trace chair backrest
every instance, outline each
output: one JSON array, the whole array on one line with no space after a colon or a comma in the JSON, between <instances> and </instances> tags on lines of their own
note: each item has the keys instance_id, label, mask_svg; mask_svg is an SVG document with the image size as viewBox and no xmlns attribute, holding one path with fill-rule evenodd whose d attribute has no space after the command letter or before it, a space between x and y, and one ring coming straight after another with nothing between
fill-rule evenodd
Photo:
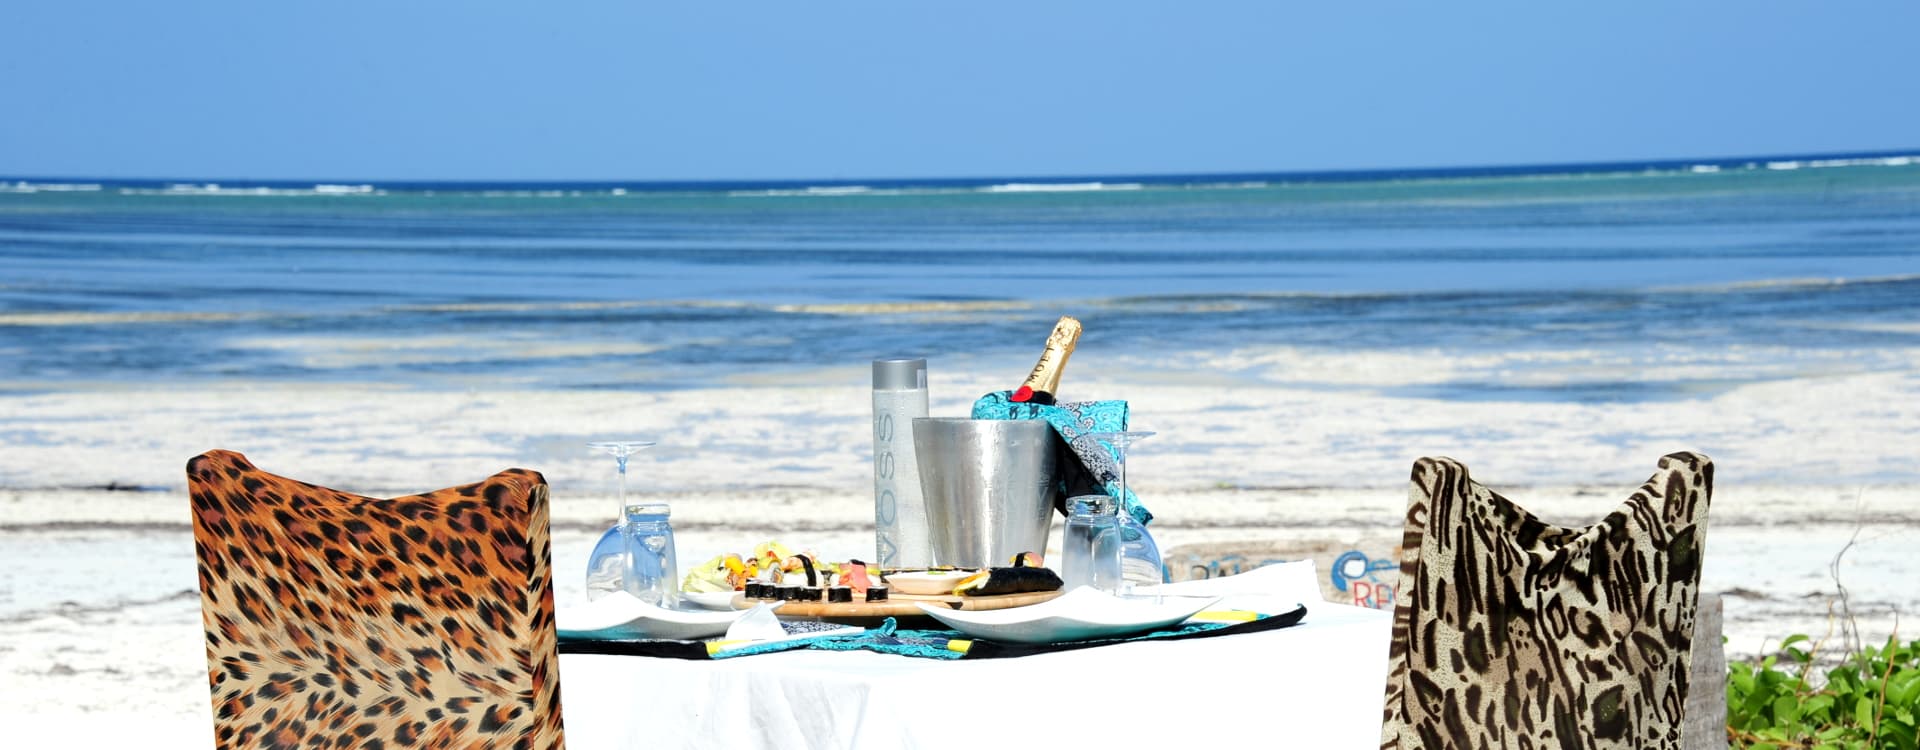
<instances>
[{"instance_id":1,"label":"chair backrest","mask_svg":"<svg viewBox=\"0 0 1920 750\"><path fill-rule=\"evenodd\" d=\"M539 473L513 468L477 484L393 499L365 498L286 479L256 469L239 453L212 450L187 463L217 744L221 748L365 747L562 748L546 488Z\"/></svg>"},{"instance_id":2,"label":"chair backrest","mask_svg":"<svg viewBox=\"0 0 1920 750\"><path fill-rule=\"evenodd\" d=\"M1552 526L1472 480L1464 466L1447 458L1425 458L1413 465L1382 733L1382 748L1507 747L1568 748L1681 748L1704 531L1713 478L1712 463L1699 454L1677 453L1661 458L1657 474L1600 523L1582 529Z\"/></svg>"}]
</instances>

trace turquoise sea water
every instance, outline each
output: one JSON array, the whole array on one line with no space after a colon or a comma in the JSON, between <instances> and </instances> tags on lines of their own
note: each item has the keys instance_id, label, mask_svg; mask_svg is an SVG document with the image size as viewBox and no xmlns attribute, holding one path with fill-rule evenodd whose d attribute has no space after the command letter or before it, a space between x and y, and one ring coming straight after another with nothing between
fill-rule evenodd
<instances>
[{"instance_id":1,"label":"turquoise sea water","mask_svg":"<svg viewBox=\"0 0 1920 750\"><path fill-rule=\"evenodd\" d=\"M1087 321L1088 341L1154 364L1203 353L1273 349L1354 357L1430 352L1507 357L1530 352L1624 363L1614 368L1562 368L1553 378L1484 375L1368 387L1453 398L1608 400L1684 397L1730 384L1910 365L1920 341L1920 157L1866 157L1376 174L712 185L336 185L0 180L0 391L28 392L103 383L258 381L374 382L430 389L483 386L642 389L683 387L733 375L852 364L890 354L1030 357L1059 313ZM1304 387L1347 388L1336 372Z\"/></svg>"}]
</instances>

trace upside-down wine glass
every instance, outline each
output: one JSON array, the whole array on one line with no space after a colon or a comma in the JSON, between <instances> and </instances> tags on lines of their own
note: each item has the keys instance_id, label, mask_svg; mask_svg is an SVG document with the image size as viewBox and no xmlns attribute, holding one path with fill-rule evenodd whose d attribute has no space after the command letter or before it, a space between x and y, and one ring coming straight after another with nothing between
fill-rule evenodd
<instances>
[{"instance_id":1,"label":"upside-down wine glass","mask_svg":"<svg viewBox=\"0 0 1920 750\"><path fill-rule=\"evenodd\" d=\"M1159 599L1159 585L1165 581L1161 556L1156 543L1144 525L1132 516L1127 477L1127 456L1132 444L1156 434L1154 431L1127 431L1094 433L1092 437L1108 449L1115 461L1114 495L1118 510L1122 580L1122 594L1137 595L1140 589L1151 586L1154 599Z\"/></svg>"},{"instance_id":2,"label":"upside-down wine glass","mask_svg":"<svg viewBox=\"0 0 1920 750\"><path fill-rule=\"evenodd\" d=\"M629 457L634 453L654 445L652 441L627 440L623 441L598 441L586 443L592 451L613 456L617 462L618 482L618 508L613 524L603 535L593 549L588 561L586 582L587 598L593 600L623 589L628 560L626 544L622 531L627 515L627 467Z\"/></svg>"}]
</instances>

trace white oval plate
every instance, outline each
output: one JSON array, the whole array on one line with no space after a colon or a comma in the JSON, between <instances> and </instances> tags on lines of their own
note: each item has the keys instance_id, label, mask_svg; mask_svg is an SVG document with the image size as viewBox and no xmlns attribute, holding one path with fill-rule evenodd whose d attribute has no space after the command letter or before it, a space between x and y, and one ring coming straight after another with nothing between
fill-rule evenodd
<instances>
[{"instance_id":1,"label":"white oval plate","mask_svg":"<svg viewBox=\"0 0 1920 750\"><path fill-rule=\"evenodd\" d=\"M705 592L686 592L682 591L680 596L689 602L708 610L725 611L733 611L732 602L738 591Z\"/></svg>"},{"instance_id":2,"label":"white oval plate","mask_svg":"<svg viewBox=\"0 0 1920 750\"><path fill-rule=\"evenodd\" d=\"M1189 598L1169 597L1158 603L1148 600L1121 598L1089 587L1079 587L1057 598L1039 604L995 610L969 611L919 604L921 610L952 628L974 638L1017 643L1040 644L1118 637L1167 627L1184 621L1218 602L1218 597Z\"/></svg>"},{"instance_id":3,"label":"white oval plate","mask_svg":"<svg viewBox=\"0 0 1920 750\"><path fill-rule=\"evenodd\" d=\"M922 570L890 573L885 576L886 583L893 593L913 595L950 595L959 581L978 572L973 570Z\"/></svg>"},{"instance_id":4,"label":"white oval plate","mask_svg":"<svg viewBox=\"0 0 1920 750\"><path fill-rule=\"evenodd\" d=\"M663 608L642 601L621 590L582 606L563 609L555 614L559 638L573 640L615 640L645 638L689 640L717 636L725 633L730 625L751 610L719 612L715 611L687 611Z\"/></svg>"}]
</instances>

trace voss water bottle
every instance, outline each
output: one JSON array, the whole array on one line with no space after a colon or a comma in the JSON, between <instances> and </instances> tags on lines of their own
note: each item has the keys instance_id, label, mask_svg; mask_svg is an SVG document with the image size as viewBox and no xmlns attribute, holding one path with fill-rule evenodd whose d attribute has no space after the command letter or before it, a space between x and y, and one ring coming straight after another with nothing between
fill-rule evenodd
<instances>
[{"instance_id":1,"label":"voss water bottle","mask_svg":"<svg viewBox=\"0 0 1920 750\"><path fill-rule=\"evenodd\" d=\"M926 568L932 564L932 552L912 433L913 419L928 417L927 369L925 359L877 359L872 362L876 563L882 569Z\"/></svg>"}]
</instances>

